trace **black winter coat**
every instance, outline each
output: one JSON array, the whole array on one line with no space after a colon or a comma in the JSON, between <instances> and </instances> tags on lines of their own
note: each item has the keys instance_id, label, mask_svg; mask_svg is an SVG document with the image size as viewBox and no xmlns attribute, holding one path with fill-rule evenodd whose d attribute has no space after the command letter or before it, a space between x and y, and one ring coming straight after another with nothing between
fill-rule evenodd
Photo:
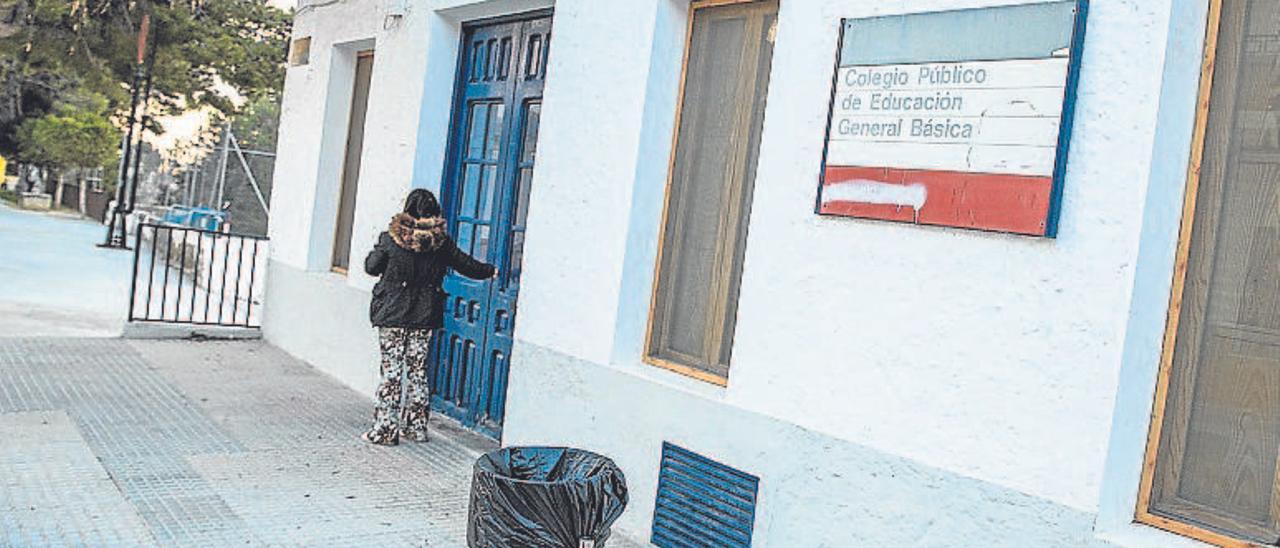
<instances>
[{"instance_id":1,"label":"black winter coat","mask_svg":"<svg viewBox=\"0 0 1280 548\"><path fill-rule=\"evenodd\" d=\"M447 297L442 288L443 279L449 267L471 279L487 279L494 275L495 267L474 259L459 249L451 238L445 237L439 248L414 251L401 246L386 232L382 232L374 249L366 257L365 269L368 274L381 277L374 288L370 308L370 322L377 327L394 327L424 329L433 329L441 326Z\"/></svg>"}]
</instances>

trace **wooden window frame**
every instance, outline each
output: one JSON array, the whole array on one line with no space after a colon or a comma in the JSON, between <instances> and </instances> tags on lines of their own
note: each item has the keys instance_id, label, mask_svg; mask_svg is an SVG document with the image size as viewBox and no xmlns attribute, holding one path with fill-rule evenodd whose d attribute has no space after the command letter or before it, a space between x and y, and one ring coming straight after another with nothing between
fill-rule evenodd
<instances>
[{"instance_id":1,"label":"wooden window frame","mask_svg":"<svg viewBox=\"0 0 1280 548\"><path fill-rule=\"evenodd\" d=\"M1189 523L1160 516L1150 512L1154 483L1154 479L1171 381L1175 349L1188 273L1192 239L1209 123L1210 108L1221 29L1223 0L1210 0L1191 150L1171 292L1149 431L1145 452L1135 517L1136 522L1218 546L1237 548L1255 547L1256 544Z\"/></svg>"},{"instance_id":2,"label":"wooden window frame","mask_svg":"<svg viewBox=\"0 0 1280 548\"><path fill-rule=\"evenodd\" d=\"M724 375L675 362L652 355L651 348L654 332L663 260L672 189L674 181L682 118L684 109L689 65L696 12L701 9L733 5L749 4L777 0L693 0L690 4L687 17L679 83L679 90L676 103L673 132L666 179L664 190L660 229L658 236L653 281L642 355L643 363L720 387L728 387L727 371Z\"/></svg>"},{"instance_id":3,"label":"wooden window frame","mask_svg":"<svg viewBox=\"0 0 1280 548\"><path fill-rule=\"evenodd\" d=\"M343 151L344 159L339 171L339 183L337 187L337 209L335 213L334 236L334 242L330 249L329 266L329 272L345 277L349 276L349 271L351 259L351 245L348 241L347 258L348 266L344 267L334 264L337 239L341 232L341 210L342 196L344 191L346 166L347 160L346 155L350 146L351 133L349 112L347 126L347 134ZM364 59L375 57L376 49L364 49L356 52L353 58L353 68L358 72L359 62ZM354 210L357 204L353 203L352 233L354 234ZM353 90L352 107L354 109L355 94ZM352 86L358 85L358 80ZM366 117L367 115L367 103L366 105ZM358 179L356 183L358 188Z\"/></svg>"}]
</instances>

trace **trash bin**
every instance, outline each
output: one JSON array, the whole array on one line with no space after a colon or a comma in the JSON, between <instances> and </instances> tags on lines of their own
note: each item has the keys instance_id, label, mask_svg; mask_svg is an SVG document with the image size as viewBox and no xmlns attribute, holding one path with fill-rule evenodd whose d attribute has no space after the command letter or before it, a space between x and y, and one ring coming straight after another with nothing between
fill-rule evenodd
<instances>
[{"instance_id":1,"label":"trash bin","mask_svg":"<svg viewBox=\"0 0 1280 548\"><path fill-rule=\"evenodd\" d=\"M611 459L581 449L543 447L511 447L488 452L475 463L468 519L468 545L473 548L509 547L596 548L603 546L609 536L612 523L622 514L628 500L625 476Z\"/></svg>"}]
</instances>

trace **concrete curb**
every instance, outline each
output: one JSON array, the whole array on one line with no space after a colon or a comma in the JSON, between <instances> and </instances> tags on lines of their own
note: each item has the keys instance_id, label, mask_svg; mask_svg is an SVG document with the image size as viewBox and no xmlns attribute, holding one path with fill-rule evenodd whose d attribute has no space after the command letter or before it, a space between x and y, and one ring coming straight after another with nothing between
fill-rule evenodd
<instances>
[{"instance_id":1,"label":"concrete curb","mask_svg":"<svg viewBox=\"0 0 1280 548\"><path fill-rule=\"evenodd\" d=\"M147 322L129 322L124 325L121 337L125 339L146 340L181 339L243 340L262 339L262 332L258 328L157 323Z\"/></svg>"}]
</instances>

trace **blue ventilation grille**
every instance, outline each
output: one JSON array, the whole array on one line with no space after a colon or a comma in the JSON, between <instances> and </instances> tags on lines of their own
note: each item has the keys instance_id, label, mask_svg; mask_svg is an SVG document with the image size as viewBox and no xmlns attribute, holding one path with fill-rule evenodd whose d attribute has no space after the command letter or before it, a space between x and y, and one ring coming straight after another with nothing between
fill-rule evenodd
<instances>
[{"instance_id":1,"label":"blue ventilation grille","mask_svg":"<svg viewBox=\"0 0 1280 548\"><path fill-rule=\"evenodd\" d=\"M749 547L751 543L759 479L753 476L708 459L669 443L664 442L651 542L659 547Z\"/></svg>"}]
</instances>

